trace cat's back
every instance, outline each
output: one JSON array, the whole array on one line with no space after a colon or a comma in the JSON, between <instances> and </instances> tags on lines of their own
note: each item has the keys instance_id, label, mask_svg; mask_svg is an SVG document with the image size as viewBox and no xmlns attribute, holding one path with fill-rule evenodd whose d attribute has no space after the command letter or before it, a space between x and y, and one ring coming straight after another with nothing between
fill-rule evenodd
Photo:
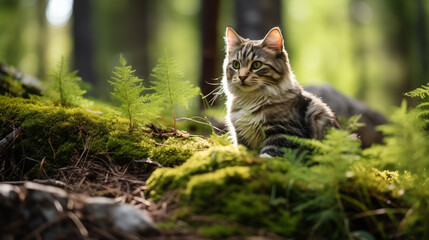
<instances>
[{"instance_id":1,"label":"cat's back","mask_svg":"<svg viewBox=\"0 0 429 240\"><path fill-rule=\"evenodd\" d=\"M306 111L305 117L307 118L308 124L311 128L312 134L311 138L314 138L319 140L323 139L327 128L332 127L339 127L338 123L337 123L335 115L329 106L325 103L318 97L308 92L303 90L302 93L303 97L311 99Z\"/></svg>"}]
</instances>

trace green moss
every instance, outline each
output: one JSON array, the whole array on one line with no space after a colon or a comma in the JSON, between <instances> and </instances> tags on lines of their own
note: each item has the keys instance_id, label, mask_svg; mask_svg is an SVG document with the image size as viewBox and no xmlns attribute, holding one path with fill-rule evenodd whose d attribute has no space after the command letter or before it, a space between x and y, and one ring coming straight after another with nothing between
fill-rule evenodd
<instances>
[{"instance_id":1,"label":"green moss","mask_svg":"<svg viewBox=\"0 0 429 240\"><path fill-rule=\"evenodd\" d=\"M36 159L40 159L47 157L55 158L57 163L64 164L70 159L70 157L84 149L86 144L92 140L99 141L106 140L111 127L107 121L100 116L96 114L88 112L82 109L72 108L68 109L59 107L49 106L43 106L28 104L22 106L18 106L19 111L16 116L20 124L24 131L24 137L23 141L25 148L26 154ZM100 149L90 149L94 152L104 151L103 146L94 145Z\"/></svg>"},{"instance_id":2,"label":"green moss","mask_svg":"<svg viewBox=\"0 0 429 240\"><path fill-rule=\"evenodd\" d=\"M163 141L160 147L156 145L150 134L140 131L128 132L128 122L121 119L114 119L102 116L80 108L66 108L43 104L36 100L0 96L0 139L12 131L14 127L21 127L24 133L21 137L23 148L13 148L16 157L29 157L40 161L44 158L50 163L58 165L65 165L72 159L78 157L85 149L90 155L98 153L109 154L116 163L126 163L135 159L145 159L149 157L167 166L179 165L184 162L196 151L208 148L211 144L207 139L193 137L189 139L177 138L171 138Z\"/></svg>"},{"instance_id":3,"label":"green moss","mask_svg":"<svg viewBox=\"0 0 429 240\"><path fill-rule=\"evenodd\" d=\"M193 155L194 152L204 150L208 148L212 145L209 141L203 138L192 137L188 139L179 138L171 137L164 141L160 144L152 149L150 155L151 159L158 162L162 165L167 167L171 167L180 165Z\"/></svg>"},{"instance_id":4,"label":"green moss","mask_svg":"<svg viewBox=\"0 0 429 240\"><path fill-rule=\"evenodd\" d=\"M176 168L167 168L157 169L148 180L147 184L152 187L152 197L159 198L166 190L184 187L189 180L191 176L213 171L219 168L236 165L247 165L257 160L254 156L248 153L244 147L236 147L231 145L226 147L219 147L211 148L206 151L196 152L190 159L180 166ZM155 194L155 192L159 192L159 194Z\"/></svg>"},{"instance_id":5,"label":"green moss","mask_svg":"<svg viewBox=\"0 0 429 240\"><path fill-rule=\"evenodd\" d=\"M279 210L278 206L284 206L285 202L279 201L278 197L285 192L289 178L284 173L290 169L290 164L282 159L278 158L267 160L258 157L241 146L237 147L231 145L211 148L206 151L197 153L182 165L176 168L166 168L156 170L147 182L151 189L150 196L158 200L167 189L179 190L179 199L184 206L181 211L184 217L194 214L209 216L213 219L211 223L224 222L226 224L200 224L200 230L204 235L214 237L223 237L238 233L235 227L231 227L228 223L251 227L259 229L273 229L276 233L288 235L295 231L300 216L292 214L290 210L284 209ZM277 193L272 192L274 186L278 186ZM183 213L184 208L189 212Z\"/></svg>"},{"instance_id":6,"label":"green moss","mask_svg":"<svg viewBox=\"0 0 429 240\"><path fill-rule=\"evenodd\" d=\"M0 95L8 95L16 97L23 97L28 98L31 94L35 94L40 95L40 90L35 87L28 85L22 83L21 78L24 76L20 73L19 73L14 69L0 62L1 73L0 74ZM9 72L8 76L7 74L3 75L4 71Z\"/></svg>"},{"instance_id":7,"label":"green moss","mask_svg":"<svg viewBox=\"0 0 429 240\"><path fill-rule=\"evenodd\" d=\"M146 159L149 155L150 150L155 146L154 141L149 138L149 136L141 132L135 132L137 131L131 133L127 131L114 131L110 136L107 145L108 153L109 151L119 163L124 163L132 159Z\"/></svg>"},{"instance_id":8,"label":"green moss","mask_svg":"<svg viewBox=\"0 0 429 240\"><path fill-rule=\"evenodd\" d=\"M410 174L374 168L374 160L363 158L358 145L350 141L347 134L333 131L325 141L316 143L323 149L315 152L307 164L290 159L278 158L264 159L240 146L217 146L195 154L180 166L173 168L164 168L156 170L146 182L150 188L149 195L153 201L161 201L164 195L168 196L175 195L175 205L179 207L173 217L187 222L205 236L217 238L223 238L235 235L254 234L260 230L298 239L347 239L356 231L373 229L374 224L377 228L374 238L387 239L387 232L398 225L405 216L403 209L393 209L389 202L395 202L396 206L407 204L403 197L414 182ZM340 142L348 144L349 149L340 151L334 147ZM386 215L372 216L370 212L386 209Z\"/></svg>"},{"instance_id":9,"label":"green moss","mask_svg":"<svg viewBox=\"0 0 429 240\"><path fill-rule=\"evenodd\" d=\"M227 225L223 224L214 224L212 225L206 225L199 228L198 231L200 234L206 237L219 238L223 238L228 237L234 235L242 235L247 233L243 230L236 226Z\"/></svg>"}]
</instances>

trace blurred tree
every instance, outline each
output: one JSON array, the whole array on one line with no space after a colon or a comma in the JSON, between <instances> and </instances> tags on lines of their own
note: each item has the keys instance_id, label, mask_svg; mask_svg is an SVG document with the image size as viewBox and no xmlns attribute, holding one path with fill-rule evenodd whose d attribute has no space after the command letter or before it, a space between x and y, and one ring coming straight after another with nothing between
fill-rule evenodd
<instances>
[{"instance_id":1,"label":"blurred tree","mask_svg":"<svg viewBox=\"0 0 429 240\"><path fill-rule=\"evenodd\" d=\"M368 59L370 56L370 50L367 46L368 44L366 40L368 37L365 26L371 20L369 16L370 7L365 1L359 0L350 0L350 9L351 27L353 28L351 42L353 54L353 63L356 69L360 69L355 74L358 79L359 84L357 84L355 95L358 99L364 99L367 97L369 85L368 84L369 79L368 78Z\"/></svg>"},{"instance_id":2,"label":"blurred tree","mask_svg":"<svg viewBox=\"0 0 429 240\"><path fill-rule=\"evenodd\" d=\"M429 37L428 20L426 15L428 11L429 7L428 1L422 0L417 0L417 23L416 21L417 36L418 54L421 74L418 80L418 86L421 86L429 81L429 50L428 41Z\"/></svg>"},{"instance_id":3,"label":"blurred tree","mask_svg":"<svg viewBox=\"0 0 429 240\"><path fill-rule=\"evenodd\" d=\"M95 48L95 56L96 72L98 80L97 87L94 92L97 97L107 100L109 96L105 94L112 86L106 85L107 81L111 76L110 72L114 67L121 53L136 70L136 76L145 79L149 79L150 70L155 63L155 60L151 61L149 52L150 48L150 42L156 34L157 27L161 17L157 15L157 1L146 1L134 0L114 1L94 0L94 6L98 6L93 9L94 14Z\"/></svg>"},{"instance_id":4,"label":"blurred tree","mask_svg":"<svg viewBox=\"0 0 429 240\"><path fill-rule=\"evenodd\" d=\"M13 66L18 66L18 65L24 54L25 50L23 46L23 40L22 36L25 25L25 15L20 7L20 1L10 0L0 0L0 28L1 32L0 37L0 61L4 61Z\"/></svg>"},{"instance_id":5,"label":"blurred tree","mask_svg":"<svg viewBox=\"0 0 429 240\"><path fill-rule=\"evenodd\" d=\"M37 47L36 51L38 56L37 72L36 76L40 79L45 79L46 77L46 67L47 59L46 52L47 54L48 36L48 26L45 11L46 13L47 3L48 5L48 0L41 0L37 1L37 17L38 25L39 29L37 35L38 39L37 40Z\"/></svg>"},{"instance_id":6,"label":"blurred tree","mask_svg":"<svg viewBox=\"0 0 429 240\"><path fill-rule=\"evenodd\" d=\"M151 12L154 8L155 3L152 1L130 0L128 6L128 14L123 17L127 17L130 24L131 25L126 28L128 32L126 36L128 54L131 65L135 66L140 75L144 75L144 79L148 77L150 72L149 63L149 56L148 52L149 42L152 31L152 26L155 26L157 20L153 20L153 16Z\"/></svg>"},{"instance_id":7,"label":"blurred tree","mask_svg":"<svg viewBox=\"0 0 429 240\"><path fill-rule=\"evenodd\" d=\"M84 81L89 83L93 85L93 86L97 84L96 76L94 70L94 44L93 40L94 36L92 16L92 10L91 1L83 0L74 0L73 9L74 17L73 28L74 50L74 69L77 69L79 71L79 75Z\"/></svg>"},{"instance_id":8,"label":"blurred tree","mask_svg":"<svg viewBox=\"0 0 429 240\"><path fill-rule=\"evenodd\" d=\"M416 38L417 52L416 50L417 56L417 63L419 64L417 68L418 73L417 74L417 84L411 88L414 89L423 85L429 81L429 61L428 57L429 55L428 36L429 32L428 27L428 20L426 14L429 6L428 1L424 0L419 0L415 2L417 3L416 10L416 14L415 29L417 35Z\"/></svg>"},{"instance_id":9,"label":"blurred tree","mask_svg":"<svg viewBox=\"0 0 429 240\"><path fill-rule=\"evenodd\" d=\"M202 35L202 70L200 82L200 88L203 95L208 97L206 99L210 102L215 97L214 92L217 87L216 81L218 64L217 57L218 50L217 47L217 26L219 13L220 1L218 0L212 0L210 1L202 1L201 17L202 21L200 26ZM203 110L204 106L203 102L201 102L200 109ZM213 102L213 105L216 105L216 102Z\"/></svg>"},{"instance_id":10,"label":"blurred tree","mask_svg":"<svg viewBox=\"0 0 429 240\"><path fill-rule=\"evenodd\" d=\"M273 27L277 26L281 26L281 0L267 0L263 1L257 0L235 0L234 14L236 18L236 31L242 36L246 38L253 39L260 39L264 37L269 30Z\"/></svg>"},{"instance_id":11,"label":"blurred tree","mask_svg":"<svg viewBox=\"0 0 429 240\"><path fill-rule=\"evenodd\" d=\"M394 22L396 28L390 28L386 30L386 40L390 44L390 49L400 61L402 69L402 74L400 77L400 82L393 86L392 91L396 99L394 99L395 104L399 105L404 92L408 92L425 83L429 80L428 55L428 27L426 17L426 13L429 6L427 1L419 0L414 1L388 0L384 0L386 5L392 13L383 15L385 24Z\"/></svg>"}]
</instances>

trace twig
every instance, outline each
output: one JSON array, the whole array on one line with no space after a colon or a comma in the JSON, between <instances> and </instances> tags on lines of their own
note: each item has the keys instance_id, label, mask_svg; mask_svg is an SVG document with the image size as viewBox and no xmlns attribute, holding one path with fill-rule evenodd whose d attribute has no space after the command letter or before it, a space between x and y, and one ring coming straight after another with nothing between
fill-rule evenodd
<instances>
[{"instance_id":1,"label":"twig","mask_svg":"<svg viewBox=\"0 0 429 240\"><path fill-rule=\"evenodd\" d=\"M41 174L43 170L43 167L46 157L44 157L41 162L39 166L37 177L38 178L40 178ZM55 156L55 152L54 155ZM55 159L55 157L53 158Z\"/></svg>"},{"instance_id":2,"label":"twig","mask_svg":"<svg viewBox=\"0 0 429 240\"><path fill-rule=\"evenodd\" d=\"M404 217L399 224L399 225L395 234L395 239L400 239L401 234L402 236L402 231L406 224L406 223L410 217L413 213L413 209L411 207L406 213Z\"/></svg>"},{"instance_id":3,"label":"twig","mask_svg":"<svg viewBox=\"0 0 429 240\"><path fill-rule=\"evenodd\" d=\"M101 235L102 238L101 239L115 240L118 239L107 231L103 229L93 226L91 228L91 232L94 232L100 235Z\"/></svg>"},{"instance_id":4,"label":"twig","mask_svg":"<svg viewBox=\"0 0 429 240\"><path fill-rule=\"evenodd\" d=\"M21 228L23 224L24 225L26 224L26 220L23 216L22 218L16 220L3 227L1 229L3 233L8 232L12 232L17 230L15 229Z\"/></svg>"},{"instance_id":5,"label":"twig","mask_svg":"<svg viewBox=\"0 0 429 240\"><path fill-rule=\"evenodd\" d=\"M155 166L159 168L162 168L163 167L160 163L153 161L149 158L146 159L148 160L134 160L134 162L138 163L142 163Z\"/></svg>"},{"instance_id":6,"label":"twig","mask_svg":"<svg viewBox=\"0 0 429 240\"><path fill-rule=\"evenodd\" d=\"M18 128L14 128L12 132L10 133L5 137L1 140L0 141L0 154L10 145L18 138L21 133L22 128L20 127Z\"/></svg>"},{"instance_id":7,"label":"twig","mask_svg":"<svg viewBox=\"0 0 429 240\"><path fill-rule=\"evenodd\" d=\"M89 234L88 231L83 224L75 214L71 212L67 212L66 214L72 221L75 224L79 231L82 237L88 237Z\"/></svg>"},{"instance_id":8,"label":"twig","mask_svg":"<svg viewBox=\"0 0 429 240\"><path fill-rule=\"evenodd\" d=\"M86 153L86 155L85 159L88 155L89 150L90 148L91 142L91 138L92 137L88 136L85 141L84 146L84 148L78 160L74 166L77 167L81 160L84 156Z\"/></svg>"},{"instance_id":9,"label":"twig","mask_svg":"<svg viewBox=\"0 0 429 240\"><path fill-rule=\"evenodd\" d=\"M34 182L42 184L51 185L61 187L65 187L66 185L66 183L58 180L52 179L34 179L33 182Z\"/></svg>"},{"instance_id":10,"label":"twig","mask_svg":"<svg viewBox=\"0 0 429 240\"><path fill-rule=\"evenodd\" d=\"M41 225L30 233L30 234L26 236L23 240L29 240L34 238L38 236L38 235L46 230L52 226L59 223L63 220L67 218L67 216L65 215L60 215L58 218L53 221L47 222Z\"/></svg>"},{"instance_id":11,"label":"twig","mask_svg":"<svg viewBox=\"0 0 429 240\"><path fill-rule=\"evenodd\" d=\"M51 142L51 140L52 139L48 138L48 142L50 146L53 153L53 158L55 161L56 155L56 154Z\"/></svg>"},{"instance_id":12,"label":"twig","mask_svg":"<svg viewBox=\"0 0 429 240\"><path fill-rule=\"evenodd\" d=\"M25 159L38 163L40 163L40 161L29 157L25 157Z\"/></svg>"},{"instance_id":13,"label":"twig","mask_svg":"<svg viewBox=\"0 0 429 240\"><path fill-rule=\"evenodd\" d=\"M350 217L350 220L355 220L361 218L362 218L379 215L384 215L390 213L396 214L400 214L404 212L404 209L395 209L383 208L379 208L381 209L377 209L363 212Z\"/></svg>"}]
</instances>

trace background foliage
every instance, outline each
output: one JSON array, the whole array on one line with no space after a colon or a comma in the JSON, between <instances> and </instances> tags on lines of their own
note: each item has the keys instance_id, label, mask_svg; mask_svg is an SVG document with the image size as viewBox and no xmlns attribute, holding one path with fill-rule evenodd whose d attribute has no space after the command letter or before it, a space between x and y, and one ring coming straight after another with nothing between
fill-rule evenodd
<instances>
[{"instance_id":1,"label":"background foliage","mask_svg":"<svg viewBox=\"0 0 429 240\"><path fill-rule=\"evenodd\" d=\"M279 25L283 31L292 66L299 81L304 84L330 83L342 92L360 99L385 114L389 113L392 105L400 106L402 93L413 89L427 82L429 78L428 18L429 2L422 0L410 1L368 0L331 0L327 1L307 0L272 0L262 2L237 0L231 1L221 0L207 1L197 0L127 1L39 0L0 0L0 49L0 60L15 66L22 71L45 80L48 71L53 68L62 55L74 66L69 69L77 69L85 84L86 95L109 100L111 87L107 82L121 52L136 69L136 75L141 79L151 80L150 71L156 64L157 59L162 55L162 50L166 49L190 82L201 87L204 95L215 88L209 84L217 83L220 76L223 56L223 37L226 24L235 28L244 37L261 38L272 25ZM195 100L189 110L194 113L203 108Z\"/></svg>"}]
</instances>

